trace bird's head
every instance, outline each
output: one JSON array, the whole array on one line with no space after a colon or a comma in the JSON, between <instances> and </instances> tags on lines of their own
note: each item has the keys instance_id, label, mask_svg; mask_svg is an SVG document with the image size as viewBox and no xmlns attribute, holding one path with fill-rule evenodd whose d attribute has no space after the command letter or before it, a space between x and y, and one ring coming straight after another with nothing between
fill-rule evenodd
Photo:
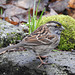
<instances>
[{"instance_id":1,"label":"bird's head","mask_svg":"<svg viewBox=\"0 0 75 75\"><path fill-rule=\"evenodd\" d=\"M64 28L61 23L60 23L56 21L49 21L51 22L47 22L46 24L51 33L57 34L60 35L62 30L64 30Z\"/></svg>"}]
</instances>

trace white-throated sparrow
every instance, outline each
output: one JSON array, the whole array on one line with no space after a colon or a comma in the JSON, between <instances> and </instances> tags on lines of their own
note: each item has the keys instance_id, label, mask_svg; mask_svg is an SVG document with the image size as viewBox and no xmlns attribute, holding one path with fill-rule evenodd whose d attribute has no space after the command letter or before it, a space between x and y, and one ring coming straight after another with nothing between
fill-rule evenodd
<instances>
[{"instance_id":1,"label":"white-throated sparrow","mask_svg":"<svg viewBox=\"0 0 75 75\"><path fill-rule=\"evenodd\" d=\"M24 38L21 42L15 45L4 48L3 47L0 51L0 55L1 54L7 51L7 50L11 50L10 49L18 47L23 46L28 49L28 48L33 50L37 55L42 56L47 54L48 52L49 54L49 51L56 47L57 46L58 46L60 39L60 35L62 30L64 29L62 25L59 23L55 21L49 21L51 22L47 22L46 24L39 27L32 33Z\"/></svg>"}]
</instances>

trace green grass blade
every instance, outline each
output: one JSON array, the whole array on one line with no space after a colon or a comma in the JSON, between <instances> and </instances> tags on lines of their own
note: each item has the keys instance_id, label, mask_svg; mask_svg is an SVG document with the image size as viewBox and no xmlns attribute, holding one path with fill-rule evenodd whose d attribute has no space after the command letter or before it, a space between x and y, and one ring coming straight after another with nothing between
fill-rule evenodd
<instances>
[{"instance_id":1,"label":"green grass blade","mask_svg":"<svg viewBox=\"0 0 75 75\"><path fill-rule=\"evenodd\" d=\"M37 24L36 26L36 21L37 17L38 9L40 2L40 0L39 1L37 6L36 13L35 13L36 1L37 0L34 0L34 2L33 13L33 17L30 17L30 10L29 8L28 17L28 24L27 24L29 27L29 33L30 35L32 31L33 32L38 26L43 14L45 9L43 10L41 14L37 23ZM31 20L31 21L30 22L30 20Z\"/></svg>"},{"instance_id":2,"label":"green grass blade","mask_svg":"<svg viewBox=\"0 0 75 75\"><path fill-rule=\"evenodd\" d=\"M34 0L34 4L33 13L33 19L35 16L35 12L36 0Z\"/></svg>"},{"instance_id":3,"label":"green grass blade","mask_svg":"<svg viewBox=\"0 0 75 75\"><path fill-rule=\"evenodd\" d=\"M30 8L28 11L28 20L30 26Z\"/></svg>"},{"instance_id":4,"label":"green grass blade","mask_svg":"<svg viewBox=\"0 0 75 75\"><path fill-rule=\"evenodd\" d=\"M43 10L37 23L37 27L36 28L38 27L40 21L45 10L45 7Z\"/></svg>"},{"instance_id":5,"label":"green grass blade","mask_svg":"<svg viewBox=\"0 0 75 75\"><path fill-rule=\"evenodd\" d=\"M31 32L35 31L34 30L34 22L33 24L34 20L32 16L31 19L31 25L32 29L31 27Z\"/></svg>"},{"instance_id":6,"label":"green grass blade","mask_svg":"<svg viewBox=\"0 0 75 75\"><path fill-rule=\"evenodd\" d=\"M36 16L37 16L39 4L40 4L40 0L39 0L36 11Z\"/></svg>"},{"instance_id":7,"label":"green grass blade","mask_svg":"<svg viewBox=\"0 0 75 75\"><path fill-rule=\"evenodd\" d=\"M1 7L1 16L3 13L3 11Z\"/></svg>"},{"instance_id":8,"label":"green grass blade","mask_svg":"<svg viewBox=\"0 0 75 75\"><path fill-rule=\"evenodd\" d=\"M28 22L29 30L29 34L31 34L31 28L30 17L30 8L28 11Z\"/></svg>"}]
</instances>

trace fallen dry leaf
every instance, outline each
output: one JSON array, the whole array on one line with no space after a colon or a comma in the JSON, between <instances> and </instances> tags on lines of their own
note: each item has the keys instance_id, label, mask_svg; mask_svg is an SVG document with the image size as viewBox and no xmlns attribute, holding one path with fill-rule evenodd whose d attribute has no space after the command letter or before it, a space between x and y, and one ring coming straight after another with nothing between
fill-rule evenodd
<instances>
[{"instance_id":1,"label":"fallen dry leaf","mask_svg":"<svg viewBox=\"0 0 75 75\"><path fill-rule=\"evenodd\" d=\"M14 25L17 25L19 23L17 22L12 21L7 17L3 18L8 22Z\"/></svg>"},{"instance_id":2,"label":"fallen dry leaf","mask_svg":"<svg viewBox=\"0 0 75 75\"><path fill-rule=\"evenodd\" d=\"M64 1L62 0L49 0L49 2L61 1Z\"/></svg>"},{"instance_id":3,"label":"fallen dry leaf","mask_svg":"<svg viewBox=\"0 0 75 75\"><path fill-rule=\"evenodd\" d=\"M71 9L67 9L68 13L68 15L74 18L75 20L75 10L70 8Z\"/></svg>"},{"instance_id":4,"label":"fallen dry leaf","mask_svg":"<svg viewBox=\"0 0 75 75\"><path fill-rule=\"evenodd\" d=\"M69 4L68 7L73 8L75 8L75 0L70 0L68 4Z\"/></svg>"}]
</instances>

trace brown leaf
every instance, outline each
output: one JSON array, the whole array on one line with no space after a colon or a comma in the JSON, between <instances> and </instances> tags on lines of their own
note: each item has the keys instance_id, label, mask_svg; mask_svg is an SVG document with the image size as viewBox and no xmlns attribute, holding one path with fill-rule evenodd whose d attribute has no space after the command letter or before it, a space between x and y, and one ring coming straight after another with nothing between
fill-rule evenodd
<instances>
[{"instance_id":1,"label":"brown leaf","mask_svg":"<svg viewBox=\"0 0 75 75\"><path fill-rule=\"evenodd\" d=\"M14 25L17 25L19 23L17 22L12 21L7 17L5 17L5 20L10 23Z\"/></svg>"},{"instance_id":2,"label":"brown leaf","mask_svg":"<svg viewBox=\"0 0 75 75\"><path fill-rule=\"evenodd\" d=\"M1 16L0 14L0 19L3 19Z\"/></svg>"},{"instance_id":3,"label":"brown leaf","mask_svg":"<svg viewBox=\"0 0 75 75\"><path fill-rule=\"evenodd\" d=\"M58 0L56 0L49 0L49 2L54 2Z\"/></svg>"},{"instance_id":4,"label":"brown leaf","mask_svg":"<svg viewBox=\"0 0 75 75\"><path fill-rule=\"evenodd\" d=\"M73 8L75 8L75 0L70 0L68 4L69 4L68 7Z\"/></svg>"},{"instance_id":5,"label":"brown leaf","mask_svg":"<svg viewBox=\"0 0 75 75\"><path fill-rule=\"evenodd\" d=\"M49 2L61 1L63 0L49 0Z\"/></svg>"},{"instance_id":6,"label":"brown leaf","mask_svg":"<svg viewBox=\"0 0 75 75\"><path fill-rule=\"evenodd\" d=\"M67 9L68 13L68 15L74 18L75 20L75 10L70 8L71 9Z\"/></svg>"}]
</instances>

